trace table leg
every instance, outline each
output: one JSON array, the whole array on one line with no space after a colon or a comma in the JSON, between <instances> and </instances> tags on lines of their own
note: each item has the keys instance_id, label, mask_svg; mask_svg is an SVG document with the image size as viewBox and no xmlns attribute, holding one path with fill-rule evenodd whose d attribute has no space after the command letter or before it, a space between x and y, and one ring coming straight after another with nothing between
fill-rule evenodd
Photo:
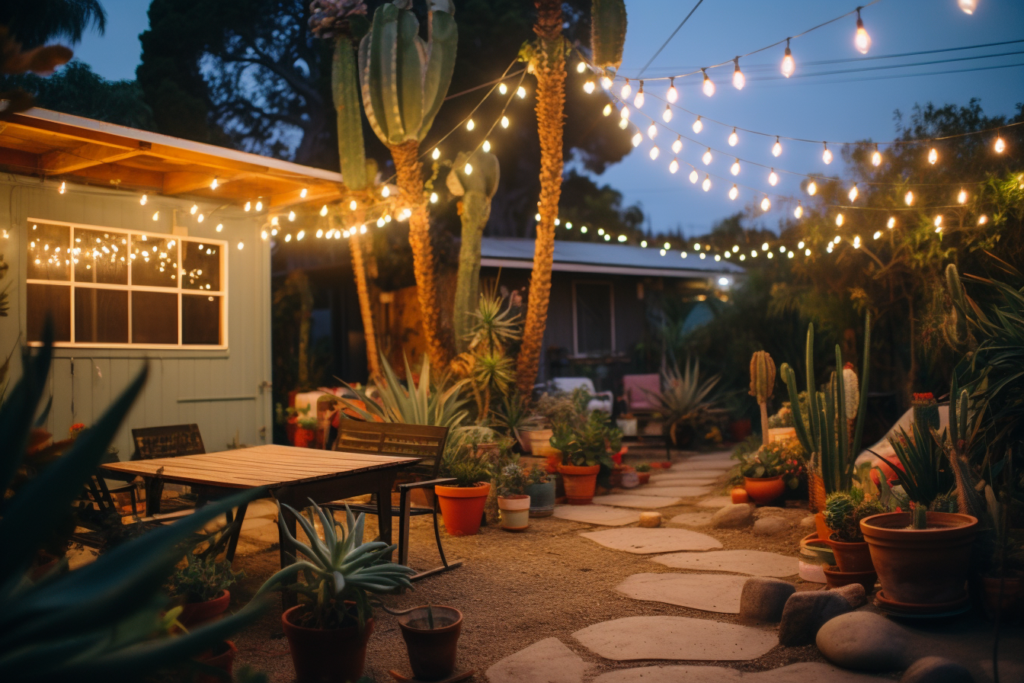
<instances>
[{"instance_id":1,"label":"table leg","mask_svg":"<svg viewBox=\"0 0 1024 683\"><path fill-rule=\"evenodd\" d=\"M159 515L163 488L163 483L160 477L154 477L145 479L146 493L146 516L151 517Z\"/></svg>"},{"instance_id":2,"label":"table leg","mask_svg":"<svg viewBox=\"0 0 1024 683\"><path fill-rule=\"evenodd\" d=\"M393 484L393 477L382 476L378 488L377 495L379 534L380 541L390 544L392 540L391 492Z\"/></svg>"},{"instance_id":3,"label":"table leg","mask_svg":"<svg viewBox=\"0 0 1024 683\"><path fill-rule=\"evenodd\" d=\"M238 506L236 522L237 526L236 530L232 533L228 543L225 558L229 563L233 562L247 508L247 503L243 503ZM229 524L231 524L231 514L230 510L226 513L229 518Z\"/></svg>"}]
</instances>

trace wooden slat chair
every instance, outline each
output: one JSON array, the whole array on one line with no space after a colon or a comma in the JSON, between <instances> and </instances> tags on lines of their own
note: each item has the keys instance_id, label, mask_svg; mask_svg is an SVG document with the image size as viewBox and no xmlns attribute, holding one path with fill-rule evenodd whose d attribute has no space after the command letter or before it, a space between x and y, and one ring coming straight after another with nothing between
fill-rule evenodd
<instances>
[{"instance_id":1,"label":"wooden slat chair","mask_svg":"<svg viewBox=\"0 0 1024 683\"><path fill-rule=\"evenodd\" d=\"M86 531L75 531L71 536L72 540L88 547L102 549L108 544L108 536L102 531L103 525L101 520L107 520L108 524L112 520L121 518L121 512L115 503L104 477L93 474L87 481L82 495L79 500L79 522ZM136 521L125 525L124 534L144 533L161 525L155 521ZM133 495L133 513L137 514ZM122 487L115 490L120 491Z\"/></svg>"},{"instance_id":2,"label":"wooden slat chair","mask_svg":"<svg viewBox=\"0 0 1024 683\"><path fill-rule=\"evenodd\" d=\"M194 424L176 425L136 429L132 430L135 452L132 459L151 459L201 454L206 454L205 447L198 426ZM195 508L195 502L180 498L168 502L167 509L162 511L162 502L163 482L159 477L147 478L146 501L147 516L152 517L162 512L180 516L191 514Z\"/></svg>"},{"instance_id":3,"label":"wooden slat chair","mask_svg":"<svg viewBox=\"0 0 1024 683\"><path fill-rule=\"evenodd\" d=\"M421 572L412 577L414 581L458 567L462 561L448 562L445 556L439 531L438 502L433 490L435 485L445 485L456 481L450 478L439 478L438 474L448 435L448 428L435 426L363 422L342 417L333 450L370 454L421 457L420 462L402 470L394 488L400 493L400 504L391 511L399 520L398 563L408 566L410 517L432 514L436 543L442 563L441 567ZM412 506L410 496L415 489L423 490L430 503L429 507ZM367 505L348 505L354 513L378 514L375 501ZM346 505L340 501L323 506L332 510L344 510Z\"/></svg>"}]
</instances>

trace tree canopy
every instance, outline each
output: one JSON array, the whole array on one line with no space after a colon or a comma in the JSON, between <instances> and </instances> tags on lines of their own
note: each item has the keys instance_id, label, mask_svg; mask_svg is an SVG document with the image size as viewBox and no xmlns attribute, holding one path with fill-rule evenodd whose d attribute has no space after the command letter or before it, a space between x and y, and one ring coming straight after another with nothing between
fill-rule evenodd
<instances>
[{"instance_id":1,"label":"tree canopy","mask_svg":"<svg viewBox=\"0 0 1024 683\"><path fill-rule=\"evenodd\" d=\"M62 39L77 44L86 30L91 26L102 33L106 30L106 14L99 0L23 0L19 2L9 2L0 3L0 24L8 27L13 35L26 49L41 45L49 41Z\"/></svg>"}]
</instances>

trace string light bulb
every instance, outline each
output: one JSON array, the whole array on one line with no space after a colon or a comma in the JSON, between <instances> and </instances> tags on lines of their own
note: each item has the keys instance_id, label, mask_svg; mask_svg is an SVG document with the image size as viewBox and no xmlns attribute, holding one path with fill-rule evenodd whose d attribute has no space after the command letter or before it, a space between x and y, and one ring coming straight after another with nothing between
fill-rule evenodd
<instances>
[{"instance_id":1,"label":"string light bulb","mask_svg":"<svg viewBox=\"0 0 1024 683\"><path fill-rule=\"evenodd\" d=\"M66 190L66 182L62 181L58 191L59 191L59 194L65 194Z\"/></svg>"},{"instance_id":2,"label":"string light bulb","mask_svg":"<svg viewBox=\"0 0 1024 683\"><path fill-rule=\"evenodd\" d=\"M977 4L977 0L958 0L958 5L961 10L965 13L969 15L973 14L976 8Z\"/></svg>"},{"instance_id":3,"label":"string light bulb","mask_svg":"<svg viewBox=\"0 0 1024 683\"><path fill-rule=\"evenodd\" d=\"M823 143L824 147L822 158L823 162L827 165L831 163L833 159L833 155L831 151L827 148L827 142Z\"/></svg>"},{"instance_id":4,"label":"string light bulb","mask_svg":"<svg viewBox=\"0 0 1024 683\"><path fill-rule=\"evenodd\" d=\"M689 179L692 184L696 184L699 178L699 177L698 173L694 168L689 175Z\"/></svg>"},{"instance_id":5,"label":"string light bulb","mask_svg":"<svg viewBox=\"0 0 1024 683\"><path fill-rule=\"evenodd\" d=\"M736 146L739 140L736 128L733 128L731 133L728 139L729 146Z\"/></svg>"},{"instance_id":6,"label":"string light bulb","mask_svg":"<svg viewBox=\"0 0 1024 683\"><path fill-rule=\"evenodd\" d=\"M927 158L928 162L933 165L937 163L938 157L937 151L934 147L930 149Z\"/></svg>"},{"instance_id":7,"label":"string light bulb","mask_svg":"<svg viewBox=\"0 0 1024 683\"><path fill-rule=\"evenodd\" d=\"M670 173L674 174L678 171L679 167L678 160L674 158L670 163L669 167Z\"/></svg>"},{"instance_id":8,"label":"string light bulb","mask_svg":"<svg viewBox=\"0 0 1024 683\"><path fill-rule=\"evenodd\" d=\"M891 230L895 227L897 222L895 218L895 217L890 216L887 222L887 228Z\"/></svg>"},{"instance_id":9,"label":"string light bulb","mask_svg":"<svg viewBox=\"0 0 1024 683\"><path fill-rule=\"evenodd\" d=\"M613 109L611 104L610 103L605 105L602 112L605 117L609 116L611 113Z\"/></svg>"},{"instance_id":10,"label":"string light bulb","mask_svg":"<svg viewBox=\"0 0 1024 683\"><path fill-rule=\"evenodd\" d=\"M957 197L958 203L962 205L966 203L968 196L965 190L961 188L960 192L959 192Z\"/></svg>"},{"instance_id":11,"label":"string light bulb","mask_svg":"<svg viewBox=\"0 0 1024 683\"><path fill-rule=\"evenodd\" d=\"M441 154L440 149L435 147L431 154L432 158L432 159L437 160L440 158Z\"/></svg>"},{"instance_id":12,"label":"string light bulb","mask_svg":"<svg viewBox=\"0 0 1024 683\"><path fill-rule=\"evenodd\" d=\"M672 144L672 149L674 153L678 154L682 150L683 146L682 139L681 141L681 136L677 136L677 138Z\"/></svg>"},{"instance_id":13,"label":"string light bulb","mask_svg":"<svg viewBox=\"0 0 1024 683\"><path fill-rule=\"evenodd\" d=\"M670 86L666 94L666 98L669 103L676 103L678 99L678 92L674 84L674 77L670 81Z\"/></svg>"},{"instance_id":14,"label":"string light bulb","mask_svg":"<svg viewBox=\"0 0 1024 683\"><path fill-rule=\"evenodd\" d=\"M256 204L255 205L255 209L257 212L262 211L263 208L263 204L261 200L257 200Z\"/></svg>"},{"instance_id":15,"label":"string light bulb","mask_svg":"<svg viewBox=\"0 0 1024 683\"><path fill-rule=\"evenodd\" d=\"M774 169L771 169L768 180L771 186L776 186L778 182L778 176Z\"/></svg>"},{"instance_id":16,"label":"string light bulb","mask_svg":"<svg viewBox=\"0 0 1024 683\"><path fill-rule=\"evenodd\" d=\"M650 151L649 154L650 158L653 160L657 159L659 155L660 151L658 147L657 146L653 146Z\"/></svg>"},{"instance_id":17,"label":"string light bulb","mask_svg":"<svg viewBox=\"0 0 1024 683\"><path fill-rule=\"evenodd\" d=\"M714 95L716 89L714 83L710 79L706 73L706 70L702 68L701 70L703 75L703 83L702 88L703 92L706 96L710 97Z\"/></svg>"},{"instance_id":18,"label":"string light bulb","mask_svg":"<svg viewBox=\"0 0 1024 683\"><path fill-rule=\"evenodd\" d=\"M486 138L482 145L482 148L485 153L491 151L491 144L488 139L487 141Z\"/></svg>"},{"instance_id":19,"label":"string light bulb","mask_svg":"<svg viewBox=\"0 0 1024 683\"><path fill-rule=\"evenodd\" d=\"M914 193L910 190L908 190L905 195L904 198L906 205L911 206L915 200Z\"/></svg>"},{"instance_id":20,"label":"string light bulb","mask_svg":"<svg viewBox=\"0 0 1024 683\"><path fill-rule=\"evenodd\" d=\"M618 126L620 129L624 130L628 127L629 123L628 120L624 119L620 119Z\"/></svg>"},{"instance_id":21,"label":"string light bulb","mask_svg":"<svg viewBox=\"0 0 1024 683\"><path fill-rule=\"evenodd\" d=\"M712 153L709 147L702 156L702 160L705 165L710 165L712 158Z\"/></svg>"},{"instance_id":22,"label":"string light bulb","mask_svg":"<svg viewBox=\"0 0 1024 683\"><path fill-rule=\"evenodd\" d=\"M620 91L620 95L623 100L627 100L632 92L632 89L628 77L625 82Z\"/></svg>"},{"instance_id":23,"label":"string light bulb","mask_svg":"<svg viewBox=\"0 0 1024 683\"><path fill-rule=\"evenodd\" d=\"M994 145L995 152L1000 154L1004 152L1006 148L1006 144L1002 137L997 135Z\"/></svg>"},{"instance_id":24,"label":"string light bulb","mask_svg":"<svg viewBox=\"0 0 1024 683\"><path fill-rule=\"evenodd\" d=\"M641 79L638 91L634 100L634 106L638 109L642 108L645 101L644 91L643 86L643 82Z\"/></svg>"},{"instance_id":25,"label":"string light bulb","mask_svg":"<svg viewBox=\"0 0 1024 683\"><path fill-rule=\"evenodd\" d=\"M583 88L586 94L591 94L596 90L596 86L593 80L588 80L584 84Z\"/></svg>"},{"instance_id":26,"label":"string light bulb","mask_svg":"<svg viewBox=\"0 0 1024 683\"><path fill-rule=\"evenodd\" d=\"M782 154L782 146L778 135L774 144L772 148L772 152L773 156L778 157Z\"/></svg>"},{"instance_id":27,"label":"string light bulb","mask_svg":"<svg viewBox=\"0 0 1024 683\"><path fill-rule=\"evenodd\" d=\"M880 231L876 231L873 235L873 239L877 240L878 239L882 236L882 232Z\"/></svg>"},{"instance_id":28,"label":"string light bulb","mask_svg":"<svg viewBox=\"0 0 1024 683\"><path fill-rule=\"evenodd\" d=\"M294 222L296 215L294 211L290 211L288 215L288 219L290 222Z\"/></svg>"},{"instance_id":29,"label":"string light bulb","mask_svg":"<svg viewBox=\"0 0 1024 683\"><path fill-rule=\"evenodd\" d=\"M472 175L473 171L473 167L471 163L466 163L464 167L464 171L467 176Z\"/></svg>"},{"instance_id":30,"label":"string light bulb","mask_svg":"<svg viewBox=\"0 0 1024 683\"><path fill-rule=\"evenodd\" d=\"M702 189L706 192L710 191L711 186L711 182L710 178L707 173L704 180L702 184Z\"/></svg>"},{"instance_id":31,"label":"string light bulb","mask_svg":"<svg viewBox=\"0 0 1024 683\"><path fill-rule=\"evenodd\" d=\"M439 198L437 193L433 191L430 195L429 199L430 203L435 204L438 202Z\"/></svg>"},{"instance_id":32,"label":"string light bulb","mask_svg":"<svg viewBox=\"0 0 1024 683\"><path fill-rule=\"evenodd\" d=\"M653 123L651 123L647 130L647 134L649 139L653 140L656 136L658 131L657 126Z\"/></svg>"},{"instance_id":33,"label":"string light bulb","mask_svg":"<svg viewBox=\"0 0 1024 683\"><path fill-rule=\"evenodd\" d=\"M738 159L736 159L729 169L732 175L736 176L740 173L741 167L740 169L740 164Z\"/></svg>"},{"instance_id":34,"label":"string light bulb","mask_svg":"<svg viewBox=\"0 0 1024 683\"><path fill-rule=\"evenodd\" d=\"M738 90L742 90L745 85L745 76L741 70L739 64L739 58L738 56L734 58L734 71L732 79L734 87Z\"/></svg>"},{"instance_id":35,"label":"string light bulb","mask_svg":"<svg viewBox=\"0 0 1024 683\"><path fill-rule=\"evenodd\" d=\"M308 192L308 188L305 188L305 187L301 189L300 194L300 198L305 199L307 196Z\"/></svg>"},{"instance_id":36,"label":"string light bulb","mask_svg":"<svg viewBox=\"0 0 1024 683\"><path fill-rule=\"evenodd\" d=\"M788 38L781 66L781 73L787 78L791 77L795 70L795 64L790 47L790 39Z\"/></svg>"},{"instance_id":37,"label":"string light bulb","mask_svg":"<svg viewBox=\"0 0 1024 683\"><path fill-rule=\"evenodd\" d=\"M152 220L156 222L159 218L159 210L157 210L152 216Z\"/></svg>"},{"instance_id":38,"label":"string light bulb","mask_svg":"<svg viewBox=\"0 0 1024 683\"><path fill-rule=\"evenodd\" d=\"M385 184L382 189L381 194L383 198L388 198L390 195L390 191L389 186Z\"/></svg>"},{"instance_id":39,"label":"string light bulb","mask_svg":"<svg viewBox=\"0 0 1024 683\"><path fill-rule=\"evenodd\" d=\"M194 216L197 212L199 207L195 204L193 204L190 209L190 214Z\"/></svg>"},{"instance_id":40,"label":"string light bulb","mask_svg":"<svg viewBox=\"0 0 1024 683\"><path fill-rule=\"evenodd\" d=\"M871 162L873 166L877 167L881 165L882 161L882 156L876 144L873 152L871 156Z\"/></svg>"},{"instance_id":41,"label":"string light bulb","mask_svg":"<svg viewBox=\"0 0 1024 683\"><path fill-rule=\"evenodd\" d=\"M837 227L841 227L844 223L844 216L842 213L838 213L835 219L835 224L836 222Z\"/></svg>"},{"instance_id":42,"label":"string light bulb","mask_svg":"<svg viewBox=\"0 0 1024 683\"><path fill-rule=\"evenodd\" d=\"M813 197L817 192L817 187L816 183L812 179L808 184L806 189L808 194Z\"/></svg>"},{"instance_id":43,"label":"string light bulb","mask_svg":"<svg viewBox=\"0 0 1024 683\"><path fill-rule=\"evenodd\" d=\"M799 201L797 206L794 210L794 218L799 219L803 216L804 210L801 203L800 205Z\"/></svg>"},{"instance_id":44,"label":"string light bulb","mask_svg":"<svg viewBox=\"0 0 1024 683\"><path fill-rule=\"evenodd\" d=\"M525 88L521 86L520 85L517 89L517 93L516 93L520 99L525 99L527 93Z\"/></svg>"},{"instance_id":45,"label":"string light bulb","mask_svg":"<svg viewBox=\"0 0 1024 683\"><path fill-rule=\"evenodd\" d=\"M304 230L300 230L296 235L296 241L300 241L304 238L305 234Z\"/></svg>"},{"instance_id":46,"label":"string light bulb","mask_svg":"<svg viewBox=\"0 0 1024 683\"><path fill-rule=\"evenodd\" d=\"M857 27L854 42L856 49L863 54L867 54L871 45L871 40L870 36L866 30L860 14L860 8L857 8Z\"/></svg>"},{"instance_id":47,"label":"string light bulb","mask_svg":"<svg viewBox=\"0 0 1024 683\"><path fill-rule=\"evenodd\" d=\"M328 209L326 205L323 205L319 213L321 217L326 217L328 212Z\"/></svg>"},{"instance_id":48,"label":"string light bulb","mask_svg":"<svg viewBox=\"0 0 1024 683\"><path fill-rule=\"evenodd\" d=\"M140 199L140 205L145 206L148 200L148 196L145 194L143 194Z\"/></svg>"},{"instance_id":49,"label":"string light bulb","mask_svg":"<svg viewBox=\"0 0 1024 683\"><path fill-rule=\"evenodd\" d=\"M767 195L765 195L761 202L760 206L762 210L766 212L770 209L771 205L771 201Z\"/></svg>"},{"instance_id":50,"label":"string light bulb","mask_svg":"<svg viewBox=\"0 0 1024 683\"><path fill-rule=\"evenodd\" d=\"M620 112L620 118L624 120L628 120L630 116L630 110L628 106L623 106Z\"/></svg>"},{"instance_id":51,"label":"string light bulb","mask_svg":"<svg viewBox=\"0 0 1024 683\"><path fill-rule=\"evenodd\" d=\"M702 120L699 115L692 126L692 130L696 133L700 133L703 129L703 125Z\"/></svg>"},{"instance_id":52,"label":"string light bulb","mask_svg":"<svg viewBox=\"0 0 1024 683\"><path fill-rule=\"evenodd\" d=\"M508 90L508 89L507 85L503 82L499 85L498 89L500 94L503 95L507 94Z\"/></svg>"},{"instance_id":53,"label":"string light bulb","mask_svg":"<svg viewBox=\"0 0 1024 683\"><path fill-rule=\"evenodd\" d=\"M577 68L577 72L583 74L586 69L586 64L583 60L579 61L576 68Z\"/></svg>"},{"instance_id":54,"label":"string light bulb","mask_svg":"<svg viewBox=\"0 0 1024 683\"><path fill-rule=\"evenodd\" d=\"M502 116L501 123L501 125L503 129L507 129L509 127L510 123L509 118L506 116Z\"/></svg>"},{"instance_id":55,"label":"string light bulb","mask_svg":"<svg viewBox=\"0 0 1024 683\"><path fill-rule=\"evenodd\" d=\"M738 188L735 183L730 190L728 194L730 200L735 200L738 196L739 192Z\"/></svg>"},{"instance_id":56,"label":"string light bulb","mask_svg":"<svg viewBox=\"0 0 1024 683\"><path fill-rule=\"evenodd\" d=\"M219 184L218 180L219 179L215 176L212 181L210 186L211 190L216 190Z\"/></svg>"},{"instance_id":57,"label":"string light bulb","mask_svg":"<svg viewBox=\"0 0 1024 683\"><path fill-rule=\"evenodd\" d=\"M982 226L988 223L988 218L985 214L981 214L978 218L977 222L978 226Z\"/></svg>"},{"instance_id":58,"label":"string light bulb","mask_svg":"<svg viewBox=\"0 0 1024 683\"><path fill-rule=\"evenodd\" d=\"M858 236L854 236L853 243L854 248L855 248L859 249L861 245L861 238Z\"/></svg>"},{"instance_id":59,"label":"string light bulb","mask_svg":"<svg viewBox=\"0 0 1024 683\"><path fill-rule=\"evenodd\" d=\"M247 201L244 206L244 211L248 213L251 209L251 202Z\"/></svg>"},{"instance_id":60,"label":"string light bulb","mask_svg":"<svg viewBox=\"0 0 1024 683\"><path fill-rule=\"evenodd\" d=\"M612 87L613 83L612 79L608 75L604 75L601 79L601 85L603 89L608 90Z\"/></svg>"},{"instance_id":61,"label":"string light bulb","mask_svg":"<svg viewBox=\"0 0 1024 683\"><path fill-rule=\"evenodd\" d=\"M673 115L670 105L666 105L666 106L662 114L662 118L665 123L669 123L672 119Z\"/></svg>"},{"instance_id":62,"label":"string light bulb","mask_svg":"<svg viewBox=\"0 0 1024 683\"><path fill-rule=\"evenodd\" d=\"M857 186L853 185L849 191L848 196L851 202L857 201L856 200L859 195L859 192Z\"/></svg>"},{"instance_id":63,"label":"string light bulb","mask_svg":"<svg viewBox=\"0 0 1024 683\"><path fill-rule=\"evenodd\" d=\"M643 140L643 136L638 130L631 139L633 147L638 147Z\"/></svg>"},{"instance_id":64,"label":"string light bulb","mask_svg":"<svg viewBox=\"0 0 1024 683\"><path fill-rule=\"evenodd\" d=\"M201 223L204 221L204 214L200 213L199 215L198 213L197 220L200 224Z\"/></svg>"}]
</instances>

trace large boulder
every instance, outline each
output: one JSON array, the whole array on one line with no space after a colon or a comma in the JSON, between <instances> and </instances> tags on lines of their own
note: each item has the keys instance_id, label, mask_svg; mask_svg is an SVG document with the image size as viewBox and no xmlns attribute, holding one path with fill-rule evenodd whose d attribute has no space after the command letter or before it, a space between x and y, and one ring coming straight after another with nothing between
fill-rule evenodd
<instances>
[{"instance_id":1,"label":"large boulder","mask_svg":"<svg viewBox=\"0 0 1024 683\"><path fill-rule=\"evenodd\" d=\"M880 672L904 669L910 662L911 639L906 629L879 615L871 612L862 611L841 615L824 624L818 632L815 641L819 650L829 661L843 668L863 671ZM833 593L837 599L843 599Z\"/></svg>"},{"instance_id":2,"label":"large boulder","mask_svg":"<svg viewBox=\"0 0 1024 683\"><path fill-rule=\"evenodd\" d=\"M756 577L747 580L743 586L740 599L740 617L744 619L769 622L778 622L781 618L786 603L790 596L795 593L795 588L791 583L777 579Z\"/></svg>"},{"instance_id":3,"label":"large boulder","mask_svg":"<svg viewBox=\"0 0 1024 683\"><path fill-rule=\"evenodd\" d=\"M712 517L711 526L715 528L734 528L746 525L752 519L755 505L746 503L728 504L716 511Z\"/></svg>"},{"instance_id":4,"label":"large boulder","mask_svg":"<svg viewBox=\"0 0 1024 683\"><path fill-rule=\"evenodd\" d=\"M850 603L841 595L833 591L809 591L796 593L789 597L783 609L779 631L779 643L785 646L800 646L814 643L819 630L830 620L851 610Z\"/></svg>"},{"instance_id":5,"label":"large boulder","mask_svg":"<svg viewBox=\"0 0 1024 683\"><path fill-rule=\"evenodd\" d=\"M917 660L906 670L901 678L899 683L974 683L974 678L968 669L958 662L936 656L929 656Z\"/></svg>"}]
</instances>

